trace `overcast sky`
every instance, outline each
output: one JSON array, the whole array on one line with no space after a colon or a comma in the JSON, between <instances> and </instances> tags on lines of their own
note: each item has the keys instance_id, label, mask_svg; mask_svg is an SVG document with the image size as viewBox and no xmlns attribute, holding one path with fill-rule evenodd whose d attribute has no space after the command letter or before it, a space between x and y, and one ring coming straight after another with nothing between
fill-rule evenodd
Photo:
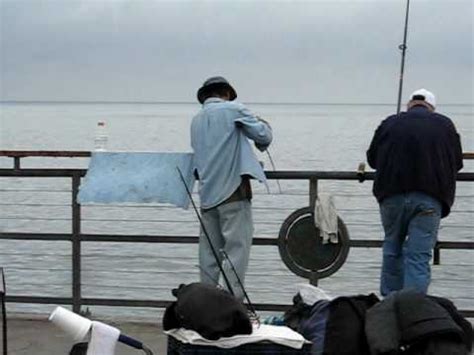
<instances>
[{"instance_id":1,"label":"overcast sky","mask_svg":"<svg viewBox=\"0 0 474 355\"><path fill-rule=\"evenodd\" d=\"M194 101L197 88L208 76L222 75L229 79L243 102L297 102L396 103L401 58L398 46L402 41L406 1L402 0L225 1L89 0L0 0L0 100L180 101ZM440 103L474 103L473 64L474 51L473 26L474 0L411 0L404 93L404 102L410 91L424 86L436 94Z\"/></svg>"}]
</instances>

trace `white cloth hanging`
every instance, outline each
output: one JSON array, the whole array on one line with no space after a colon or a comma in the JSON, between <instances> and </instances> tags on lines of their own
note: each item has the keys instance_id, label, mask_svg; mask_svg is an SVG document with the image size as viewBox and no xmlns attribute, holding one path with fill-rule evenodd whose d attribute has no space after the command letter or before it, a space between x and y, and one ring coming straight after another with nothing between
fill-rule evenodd
<instances>
[{"instance_id":1,"label":"white cloth hanging","mask_svg":"<svg viewBox=\"0 0 474 355\"><path fill-rule=\"evenodd\" d=\"M323 241L323 244L332 243L338 243L338 218L336 209L334 201L332 195L327 193L320 193L316 200L314 214L315 225L320 231L321 237Z\"/></svg>"}]
</instances>

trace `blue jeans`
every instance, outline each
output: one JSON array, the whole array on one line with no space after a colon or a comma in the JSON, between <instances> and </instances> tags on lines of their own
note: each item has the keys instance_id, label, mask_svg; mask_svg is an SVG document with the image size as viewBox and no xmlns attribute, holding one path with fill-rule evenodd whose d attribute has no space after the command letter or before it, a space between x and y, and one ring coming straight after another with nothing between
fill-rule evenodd
<instances>
[{"instance_id":1,"label":"blue jeans","mask_svg":"<svg viewBox=\"0 0 474 355\"><path fill-rule=\"evenodd\" d=\"M410 192L389 197L383 200L380 205L380 209L383 227L385 232L385 237L383 245L383 259L380 290L383 297L394 291L409 288L426 293L431 279L430 261L432 256L432 251L436 243L441 214L441 203L436 199L426 194L419 192Z\"/></svg>"}]
</instances>

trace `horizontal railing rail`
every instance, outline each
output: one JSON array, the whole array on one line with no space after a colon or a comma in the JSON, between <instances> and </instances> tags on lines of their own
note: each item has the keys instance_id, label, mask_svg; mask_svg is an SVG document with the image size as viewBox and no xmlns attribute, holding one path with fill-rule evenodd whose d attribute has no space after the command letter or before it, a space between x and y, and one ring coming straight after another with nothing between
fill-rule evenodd
<instances>
[{"instance_id":1,"label":"horizontal railing rail","mask_svg":"<svg viewBox=\"0 0 474 355\"><path fill-rule=\"evenodd\" d=\"M77 196L81 179L86 173L87 169L61 168L21 168L20 159L30 157L90 157L92 152L78 151L0 151L0 156L14 158L14 168L0 168L0 177L6 177L71 178L71 203L72 209L70 218L72 229L72 233L32 233L4 232L0 233L0 240L70 241L72 245L72 297L48 297L25 295L7 295L6 300L13 303L64 304L72 305L74 311L80 312L82 306L156 307L161 308L168 306L171 301L161 300L117 299L107 298L92 298L82 297L81 290L81 242L148 243L193 244L198 243L198 236L152 235L89 234L81 232L81 206L77 202ZM308 204L313 207L317 194L319 180L345 180L362 181L374 179L374 172L352 171L265 171L267 179L290 180L307 180L309 184L309 199ZM474 250L474 243L465 241L439 241L436 245L434 253L434 264L440 264L440 253L441 249L462 250ZM350 246L357 248L378 248L382 246L382 240L356 240L350 240ZM258 309L266 311L283 311L290 305L261 303L255 305ZM277 238L254 237L253 245L268 246L277 246ZM457 177L457 181L474 181L474 173L468 172L460 172ZM474 319L474 310L462 310L463 315ZM464 153L464 159L474 159L474 153Z\"/></svg>"},{"instance_id":2,"label":"horizontal railing rail","mask_svg":"<svg viewBox=\"0 0 474 355\"><path fill-rule=\"evenodd\" d=\"M339 171L300 171L280 170L278 171L265 171L266 176L268 179L289 180L309 180L313 179L318 180L359 180L374 180L374 172L365 172L362 174L357 172ZM3 177L74 177L72 176L84 177L87 171L86 169L63 169L47 168L43 169L39 168L11 169L0 168L0 176ZM457 176L457 181L474 181L474 173L468 172L460 172Z\"/></svg>"}]
</instances>

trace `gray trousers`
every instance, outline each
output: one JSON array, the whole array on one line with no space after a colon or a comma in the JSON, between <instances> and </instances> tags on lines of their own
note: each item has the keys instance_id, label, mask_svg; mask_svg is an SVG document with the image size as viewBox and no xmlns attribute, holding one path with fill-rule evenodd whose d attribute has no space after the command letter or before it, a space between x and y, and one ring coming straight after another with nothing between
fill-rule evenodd
<instances>
[{"instance_id":1,"label":"gray trousers","mask_svg":"<svg viewBox=\"0 0 474 355\"><path fill-rule=\"evenodd\" d=\"M251 204L249 200L242 200L221 205L206 211L202 211L202 219L207 232L216 251L236 297L243 299L244 295L235 275L230 266L225 260L222 264L222 256L220 250L223 249L228 255L242 283L244 283L245 275L248 265L254 229L252 217ZM201 231L199 242L199 259L201 271L200 274L201 282L215 285L219 280L220 270L207 239L202 230Z\"/></svg>"}]
</instances>

